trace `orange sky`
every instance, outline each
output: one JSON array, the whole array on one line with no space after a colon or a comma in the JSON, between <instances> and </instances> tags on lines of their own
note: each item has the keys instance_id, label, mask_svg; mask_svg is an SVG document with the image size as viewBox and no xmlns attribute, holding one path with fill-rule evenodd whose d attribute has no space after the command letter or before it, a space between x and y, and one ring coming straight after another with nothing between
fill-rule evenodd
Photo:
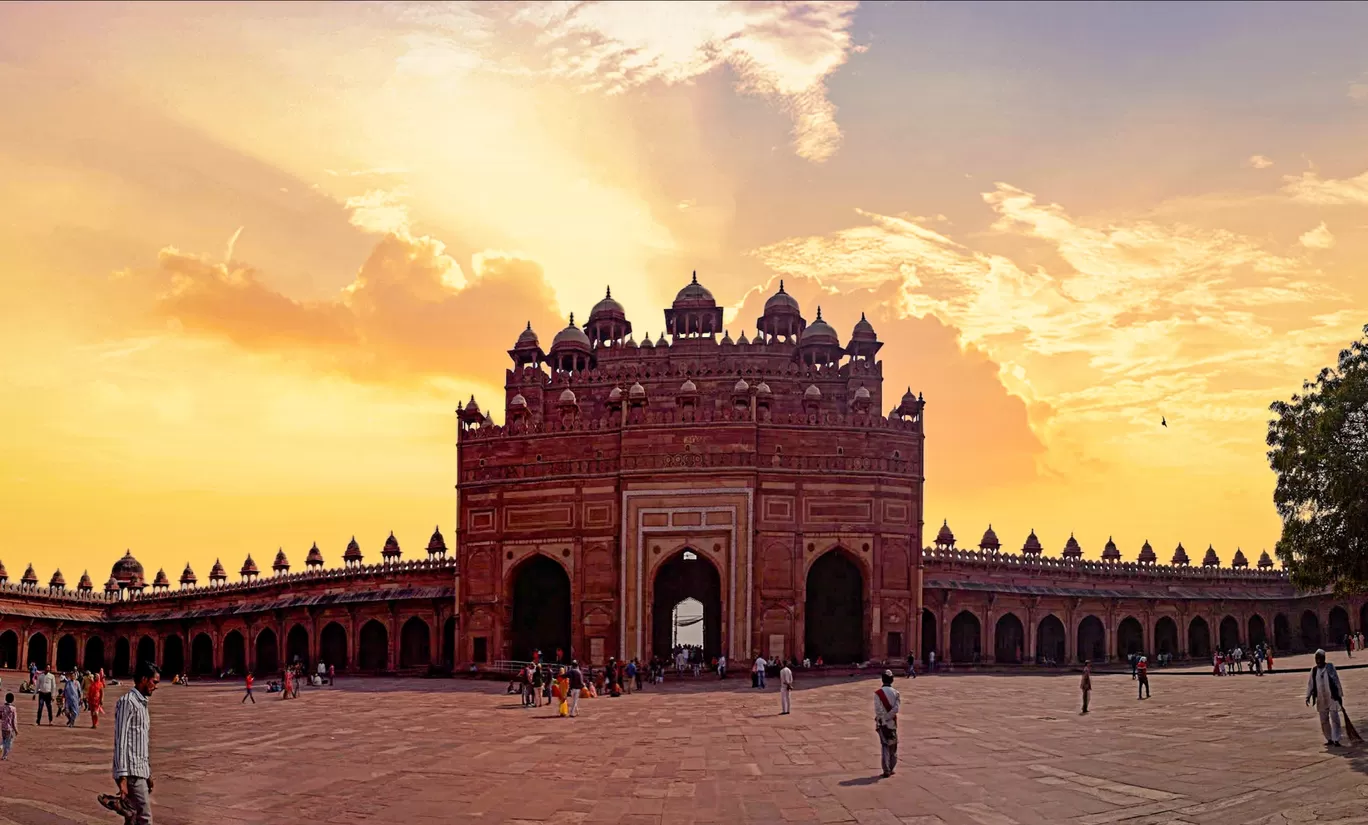
<instances>
[{"instance_id":1,"label":"orange sky","mask_svg":"<svg viewBox=\"0 0 1368 825\"><path fill-rule=\"evenodd\" d=\"M86 568L99 583L124 548L175 578L188 561L203 579L216 556L235 571L249 551L264 568L281 545L298 565L313 540L334 564L353 533L373 559L390 529L413 556L436 524L452 536L455 405L470 394L495 399L512 341L529 318L544 340L611 286L639 333L659 334L663 308L693 269L725 306L732 335L747 331L781 276L812 318L816 307L845 334L864 310L879 331L889 393L910 385L928 398L928 524L945 519L972 545L990 521L1010 549L1034 527L1051 554L1074 532L1092 557L1113 534L1126 559L1148 538L1165 560L1175 544L1255 555L1278 537L1263 443L1268 405L1330 362L1368 320L1368 283L1357 270L1368 245L1368 66L1354 37L1368 13L1356 6L1049 7L698 3L682 5L0 5L0 298L10 311L0 331L4 442L0 442L0 555L13 579L32 561L44 582L59 565L70 583Z\"/></svg>"}]
</instances>

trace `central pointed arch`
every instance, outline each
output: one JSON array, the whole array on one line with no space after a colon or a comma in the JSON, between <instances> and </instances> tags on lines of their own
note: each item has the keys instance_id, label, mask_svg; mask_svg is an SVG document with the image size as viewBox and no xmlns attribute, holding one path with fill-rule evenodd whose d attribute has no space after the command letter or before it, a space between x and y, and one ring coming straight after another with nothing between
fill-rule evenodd
<instances>
[{"instance_id":1,"label":"central pointed arch","mask_svg":"<svg viewBox=\"0 0 1368 825\"><path fill-rule=\"evenodd\" d=\"M428 625L421 617L413 616L408 619L401 628L400 649L400 666L405 668L426 667L431 664L431 633Z\"/></svg>"},{"instance_id":2,"label":"central pointed arch","mask_svg":"<svg viewBox=\"0 0 1368 825\"><path fill-rule=\"evenodd\" d=\"M510 657L516 661L530 661L534 651L541 650L544 659L553 655L556 649L570 650L572 630L571 597L571 583L565 568L550 557L537 553L520 562L510 574L510 585L512 609Z\"/></svg>"},{"instance_id":3,"label":"central pointed arch","mask_svg":"<svg viewBox=\"0 0 1368 825\"><path fill-rule=\"evenodd\" d=\"M1076 648L1077 658L1079 662L1089 661L1095 663L1104 662L1106 658L1105 644L1106 640L1106 634L1105 627L1097 616L1089 615L1080 621L1076 637Z\"/></svg>"},{"instance_id":4,"label":"central pointed arch","mask_svg":"<svg viewBox=\"0 0 1368 825\"><path fill-rule=\"evenodd\" d=\"M258 633L255 642L255 671L260 674L273 674L280 670L278 637L272 628L265 628Z\"/></svg>"},{"instance_id":5,"label":"central pointed arch","mask_svg":"<svg viewBox=\"0 0 1368 825\"><path fill-rule=\"evenodd\" d=\"M224 638L222 647L223 663L224 668L231 671L236 675L242 675L246 673L246 650L244 637L240 631L235 629L229 632Z\"/></svg>"},{"instance_id":6,"label":"central pointed arch","mask_svg":"<svg viewBox=\"0 0 1368 825\"><path fill-rule=\"evenodd\" d=\"M1338 646L1346 644L1347 637L1351 631L1350 621L1348 612L1344 607L1336 605L1329 611L1327 623L1327 638L1328 646Z\"/></svg>"},{"instance_id":7,"label":"central pointed arch","mask_svg":"<svg viewBox=\"0 0 1368 825\"><path fill-rule=\"evenodd\" d=\"M656 569L652 584L651 638L653 655L666 656L672 653L675 647L676 607L689 600L697 601L701 606L702 620L702 644L704 660L708 661L722 654L722 590L720 573L710 558L694 550L686 548L676 553Z\"/></svg>"},{"instance_id":8,"label":"central pointed arch","mask_svg":"<svg viewBox=\"0 0 1368 825\"><path fill-rule=\"evenodd\" d=\"M864 610L864 577L859 564L840 548L833 548L814 561L806 576L805 609L805 656L814 659L820 656L828 663L861 663L865 657Z\"/></svg>"},{"instance_id":9,"label":"central pointed arch","mask_svg":"<svg viewBox=\"0 0 1368 825\"><path fill-rule=\"evenodd\" d=\"M1144 628L1136 618L1129 616L1122 620L1117 629L1116 635L1117 653L1118 659L1125 659L1132 654L1144 654Z\"/></svg>"},{"instance_id":10,"label":"central pointed arch","mask_svg":"<svg viewBox=\"0 0 1368 825\"><path fill-rule=\"evenodd\" d=\"M59 638L56 653L56 669L60 672L69 672L76 669L78 649L76 638L71 634L65 634Z\"/></svg>"},{"instance_id":11,"label":"central pointed arch","mask_svg":"<svg viewBox=\"0 0 1368 825\"><path fill-rule=\"evenodd\" d=\"M1302 648L1305 653L1321 647L1322 639L1319 619L1313 610L1305 610L1302 615L1300 623Z\"/></svg>"},{"instance_id":12,"label":"central pointed arch","mask_svg":"<svg viewBox=\"0 0 1368 825\"><path fill-rule=\"evenodd\" d=\"M14 630L6 630L0 637L0 668L9 669L19 669L19 636Z\"/></svg>"},{"instance_id":13,"label":"central pointed arch","mask_svg":"<svg viewBox=\"0 0 1368 825\"><path fill-rule=\"evenodd\" d=\"M1024 629L1020 620L1015 614L1009 612L1001 616L995 625L994 640L994 662L1001 663L1020 664L1024 655L1025 636Z\"/></svg>"},{"instance_id":14,"label":"central pointed arch","mask_svg":"<svg viewBox=\"0 0 1368 825\"><path fill-rule=\"evenodd\" d=\"M1179 651L1179 636L1178 625L1172 617L1164 616L1157 620L1154 631L1154 641L1155 653L1174 657Z\"/></svg>"},{"instance_id":15,"label":"central pointed arch","mask_svg":"<svg viewBox=\"0 0 1368 825\"><path fill-rule=\"evenodd\" d=\"M1066 632L1063 622L1056 616L1052 614L1042 618L1038 625L1036 640L1036 660L1043 665L1047 661L1051 661L1057 664L1063 664L1066 660Z\"/></svg>"},{"instance_id":16,"label":"central pointed arch","mask_svg":"<svg viewBox=\"0 0 1368 825\"><path fill-rule=\"evenodd\" d=\"M156 652L156 643L154 639L149 636L144 636L139 639L136 651L135 669L143 663L158 664Z\"/></svg>"},{"instance_id":17,"label":"central pointed arch","mask_svg":"<svg viewBox=\"0 0 1368 825\"><path fill-rule=\"evenodd\" d=\"M348 643L347 632L339 622L332 621L326 624L321 632L319 642L319 656L320 662L338 672L345 671L348 665Z\"/></svg>"},{"instance_id":18,"label":"central pointed arch","mask_svg":"<svg viewBox=\"0 0 1368 825\"><path fill-rule=\"evenodd\" d=\"M193 638L191 646L190 674L194 676L206 676L215 673L213 642L208 633L200 632Z\"/></svg>"},{"instance_id":19,"label":"central pointed arch","mask_svg":"<svg viewBox=\"0 0 1368 825\"><path fill-rule=\"evenodd\" d=\"M1205 659L1212 655L1210 630L1206 620L1198 616L1191 620L1188 631L1188 652L1191 657Z\"/></svg>"},{"instance_id":20,"label":"central pointed arch","mask_svg":"<svg viewBox=\"0 0 1368 825\"><path fill-rule=\"evenodd\" d=\"M29 637L26 663L36 665L40 670L48 666L48 639L43 633L35 633Z\"/></svg>"},{"instance_id":21,"label":"central pointed arch","mask_svg":"<svg viewBox=\"0 0 1368 825\"><path fill-rule=\"evenodd\" d=\"M950 626L950 661L956 663L973 663L981 658L982 627L978 616L968 610L963 610L952 619Z\"/></svg>"},{"instance_id":22,"label":"central pointed arch","mask_svg":"<svg viewBox=\"0 0 1368 825\"><path fill-rule=\"evenodd\" d=\"M105 668L105 649L104 640L98 636L92 636L87 641L83 665L84 669L93 672L99 672ZM0 654L0 662L5 658Z\"/></svg>"},{"instance_id":23,"label":"central pointed arch","mask_svg":"<svg viewBox=\"0 0 1368 825\"><path fill-rule=\"evenodd\" d=\"M299 664L308 669L310 664L309 643L309 633L303 624L294 624L287 633L286 646L286 655L287 663L291 665Z\"/></svg>"},{"instance_id":24,"label":"central pointed arch","mask_svg":"<svg viewBox=\"0 0 1368 825\"><path fill-rule=\"evenodd\" d=\"M385 625L378 620L372 618L363 625L359 636L358 665L362 671L381 672L388 668L389 633Z\"/></svg>"},{"instance_id":25,"label":"central pointed arch","mask_svg":"<svg viewBox=\"0 0 1368 825\"><path fill-rule=\"evenodd\" d=\"M176 675L185 674L185 660L183 643L180 635L172 634L163 641L163 656L162 669L171 679Z\"/></svg>"}]
</instances>

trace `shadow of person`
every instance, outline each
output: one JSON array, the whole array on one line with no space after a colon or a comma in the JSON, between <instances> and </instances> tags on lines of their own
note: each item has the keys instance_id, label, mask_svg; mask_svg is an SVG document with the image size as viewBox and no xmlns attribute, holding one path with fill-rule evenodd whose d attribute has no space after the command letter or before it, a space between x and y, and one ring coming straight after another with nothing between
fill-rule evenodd
<instances>
[{"instance_id":1,"label":"shadow of person","mask_svg":"<svg viewBox=\"0 0 1368 825\"><path fill-rule=\"evenodd\" d=\"M874 776L856 778L840 781L838 784L845 787L856 786L865 786L877 783L884 778L882 775L872 775Z\"/></svg>"}]
</instances>

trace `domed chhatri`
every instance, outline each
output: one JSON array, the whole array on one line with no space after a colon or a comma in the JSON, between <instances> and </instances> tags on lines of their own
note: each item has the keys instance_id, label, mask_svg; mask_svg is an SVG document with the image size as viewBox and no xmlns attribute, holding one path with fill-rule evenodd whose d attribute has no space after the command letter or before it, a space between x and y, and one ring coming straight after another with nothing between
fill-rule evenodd
<instances>
[{"instance_id":1,"label":"domed chhatri","mask_svg":"<svg viewBox=\"0 0 1368 825\"><path fill-rule=\"evenodd\" d=\"M1262 551L1257 565L1260 570L1264 570L1271 569L1274 565L1274 563L1267 551Z\"/></svg>"},{"instance_id":2,"label":"domed chhatri","mask_svg":"<svg viewBox=\"0 0 1368 825\"><path fill-rule=\"evenodd\" d=\"M1231 567L1237 569L1248 568L1248 563L1247 559L1240 548L1237 547L1237 549L1231 561Z\"/></svg>"},{"instance_id":3,"label":"domed chhatri","mask_svg":"<svg viewBox=\"0 0 1368 825\"><path fill-rule=\"evenodd\" d=\"M163 591L169 589L170 585L170 581L163 567L156 574L152 583L152 587L154 591Z\"/></svg>"},{"instance_id":4,"label":"domed chhatri","mask_svg":"<svg viewBox=\"0 0 1368 825\"><path fill-rule=\"evenodd\" d=\"M259 575L259 569L249 553L240 570L240 575L244 581L249 581L255 578Z\"/></svg>"},{"instance_id":5,"label":"domed chhatri","mask_svg":"<svg viewBox=\"0 0 1368 825\"><path fill-rule=\"evenodd\" d=\"M382 557L387 562L393 562L399 560L401 556L401 551L400 546L393 532L391 531L382 548Z\"/></svg>"},{"instance_id":6,"label":"domed chhatri","mask_svg":"<svg viewBox=\"0 0 1368 825\"><path fill-rule=\"evenodd\" d=\"M559 404L564 405L573 406L577 404L577 397L573 390L567 388L559 395Z\"/></svg>"},{"instance_id":7,"label":"domed chhatri","mask_svg":"<svg viewBox=\"0 0 1368 825\"><path fill-rule=\"evenodd\" d=\"M1190 562L1184 547L1181 542L1177 546L1171 560L1171 565L1182 566L1187 566Z\"/></svg>"},{"instance_id":8,"label":"domed chhatri","mask_svg":"<svg viewBox=\"0 0 1368 825\"><path fill-rule=\"evenodd\" d=\"M666 329L675 341L691 338L701 338L710 339L723 332L723 309L718 307L711 292L699 283L695 270L691 282L679 291L671 307L665 311Z\"/></svg>"},{"instance_id":9,"label":"domed chhatri","mask_svg":"<svg viewBox=\"0 0 1368 825\"><path fill-rule=\"evenodd\" d=\"M127 587L132 580L144 578L144 567L132 555L130 550L126 550L125 555L116 562L111 570L111 576L123 586Z\"/></svg>"},{"instance_id":10,"label":"domed chhatri","mask_svg":"<svg viewBox=\"0 0 1368 825\"><path fill-rule=\"evenodd\" d=\"M440 557L445 557L447 550L443 535L438 525L434 530L427 547L427 551L429 558Z\"/></svg>"},{"instance_id":11,"label":"domed chhatri","mask_svg":"<svg viewBox=\"0 0 1368 825\"><path fill-rule=\"evenodd\" d=\"M809 366L824 366L835 365L845 353L845 349L841 346L838 334L822 317L822 308L818 307L816 319L804 329L799 338L796 356L800 362Z\"/></svg>"},{"instance_id":12,"label":"domed chhatri","mask_svg":"<svg viewBox=\"0 0 1368 825\"><path fill-rule=\"evenodd\" d=\"M1043 546L1033 529L1032 529L1024 543L1022 549L1022 553L1026 555L1037 556L1043 554Z\"/></svg>"},{"instance_id":13,"label":"domed chhatri","mask_svg":"<svg viewBox=\"0 0 1368 825\"><path fill-rule=\"evenodd\" d=\"M1061 555L1065 558L1078 559L1082 557L1083 553L1082 549L1079 543L1076 539L1072 532Z\"/></svg>"},{"instance_id":14,"label":"domed chhatri","mask_svg":"<svg viewBox=\"0 0 1368 825\"><path fill-rule=\"evenodd\" d=\"M65 589L66 583L60 569L56 569L49 582L49 588L54 589Z\"/></svg>"},{"instance_id":15,"label":"domed chhatri","mask_svg":"<svg viewBox=\"0 0 1368 825\"><path fill-rule=\"evenodd\" d=\"M632 331L632 325L626 317L625 311L621 304L611 297L611 288L607 288L604 298L594 306L585 325L584 331L589 341L596 346L621 346Z\"/></svg>"},{"instance_id":16,"label":"domed chhatri","mask_svg":"<svg viewBox=\"0 0 1368 825\"><path fill-rule=\"evenodd\" d=\"M21 578L21 584L28 587L36 587L39 580L31 562Z\"/></svg>"},{"instance_id":17,"label":"domed chhatri","mask_svg":"<svg viewBox=\"0 0 1368 825\"><path fill-rule=\"evenodd\" d=\"M1213 546L1209 544L1209 546L1204 556L1202 564L1205 567L1217 567L1221 564L1219 558Z\"/></svg>"},{"instance_id":18,"label":"domed chhatri","mask_svg":"<svg viewBox=\"0 0 1368 825\"><path fill-rule=\"evenodd\" d=\"M220 560L216 559L212 567L209 576L210 583L221 583L227 580L227 574L225 569Z\"/></svg>"},{"instance_id":19,"label":"domed chhatri","mask_svg":"<svg viewBox=\"0 0 1368 825\"><path fill-rule=\"evenodd\" d=\"M1121 560L1121 554L1112 537L1109 536L1102 555L1103 561L1116 562Z\"/></svg>"},{"instance_id":20,"label":"domed chhatri","mask_svg":"<svg viewBox=\"0 0 1368 825\"><path fill-rule=\"evenodd\" d=\"M995 553L999 551L1001 544L990 523L982 538L979 546L981 550L993 552Z\"/></svg>"},{"instance_id":21,"label":"domed chhatri","mask_svg":"<svg viewBox=\"0 0 1368 825\"><path fill-rule=\"evenodd\" d=\"M288 572L290 568L290 564L283 548L279 548L272 565L272 568L276 575L281 575Z\"/></svg>"},{"instance_id":22,"label":"domed chhatri","mask_svg":"<svg viewBox=\"0 0 1368 825\"><path fill-rule=\"evenodd\" d=\"M107 594L116 594L120 592L120 584L112 575L104 586L104 592Z\"/></svg>"},{"instance_id":23,"label":"domed chhatri","mask_svg":"<svg viewBox=\"0 0 1368 825\"><path fill-rule=\"evenodd\" d=\"M944 519L943 523L936 536L935 540L935 544L938 548L945 549L953 548L956 540L952 530L948 526L948 519Z\"/></svg>"},{"instance_id":24,"label":"domed chhatri","mask_svg":"<svg viewBox=\"0 0 1368 825\"><path fill-rule=\"evenodd\" d=\"M593 349L589 337L575 325L574 314L570 313L568 325L556 335L549 353L548 361L554 371L567 374L588 370L593 364Z\"/></svg>"},{"instance_id":25,"label":"domed chhatri","mask_svg":"<svg viewBox=\"0 0 1368 825\"><path fill-rule=\"evenodd\" d=\"M538 338L529 321L517 340L513 348L507 352L517 367L532 366L538 366L546 360L546 355L540 346Z\"/></svg>"},{"instance_id":26,"label":"domed chhatri","mask_svg":"<svg viewBox=\"0 0 1368 825\"><path fill-rule=\"evenodd\" d=\"M788 342L796 340L802 333L807 324L801 313L798 301L785 291L784 282L780 280L778 291L767 299L762 316L755 322L761 336Z\"/></svg>"},{"instance_id":27,"label":"domed chhatri","mask_svg":"<svg viewBox=\"0 0 1368 825\"><path fill-rule=\"evenodd\" d=\"M345 566L353 566L360 565L363 559L363 556L355 536L353 536L346 547L343 557Z\"/></svg>"},{"instance_id":28,"label":"domed chhatri","mask_svg":"<svg viewBox=\"0 0 1368 825\"><path fill-rule=\"evenodd\" d=\"M874 329L862 312L861 317L854 327L850 341L846 348L846 352L852 359L872 361L883 344L878 339Z\"/></svg>"},{"instance_id":29,"label":"domed chhatri","mask_svg":"<svg viewBox=\"0 0 1368 825\"><path fill-rule=\"evenodd\" d=\"M93 583L87 571L83 571L82 575L79 580L77 587L78 591L88 593L93 591Z\"/></svg>"},{"instance_id":30,"label":"domed chhatri","mask_svg":"<svg viewBox=\"0 0 1368 825\"><path fill-rule=\"evenodd\" d=\"M307 554L305 563L307 567L311 569L321 567L325 564L321 551L315 541Z\"/></svg>"},{"instance_id":31,"label":"domed chhatri","mask_svg":"<svg viewBox=\"0 0 1368 825\"><path fill-rule=\"evenodd\" d=\"M197 582L197 578L188 561L180 577L179 582L182 588L194 586Z\"/></svg>"},{"instance_id":32,"label":"domed chhatri","mask_svg":"<svg viewBox=\"0 0 1368 825\"><path fill-rule=\"evenodd\" d=\"M1150 544L1147 539L1143 544L1138 559L1138 561L1144 564L1153 564L1157 563L1157 555Z\"/></svg>"}]
</instances>

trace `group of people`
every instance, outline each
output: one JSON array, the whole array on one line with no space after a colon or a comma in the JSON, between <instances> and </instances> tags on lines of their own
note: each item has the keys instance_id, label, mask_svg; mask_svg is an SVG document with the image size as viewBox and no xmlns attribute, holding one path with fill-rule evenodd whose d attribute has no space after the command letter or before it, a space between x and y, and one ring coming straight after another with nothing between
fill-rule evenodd
<instances>
[{"instance_id":1,"label":"group of people","mask_svg":"<svg viewBox=\"0 0 1368 825\"><path fill-rule=\"evenodd\" d=\"M568 667L549 665L537 661L523 667L510 685L510 691L515 689L521 694L523 707L540 707L544 699L547 704L557 703L559 715L563 717L576 717L580 697L593 698L599 695L590 676L586 678L577 661L571 661ZM615 696L621 693L611 693Z\"/></svg>"},{"instance_id":2,"label":"group of people","mask_svg":"<svg viewBox=\"0 0 1368 825\"><path fill-rule=\"evenodd\" d=\"M1260 643L1247 650L1238 645L1226 651L1217 651L1213 653L1213 675L1220 676L1247 673L1262 676L1266 672L1272 672L1274 668L1274 655L1272 649L1264 643Z\"/></svg>"},{"instance_id":3,"label":"group of people","mask_svg":"<svg viewBox=\"0 0 1368 825\"><path fill-rule=\"evenodd\" d=\"M104 711L102 702L106 679L103 671L84 671L74 670L61 674L61 682L50 665L39 671L35 665L30 664L29 691L36 695L37 703L36 725L41 725L45 708L50 726L55 724L55 717L66 717L66 727L74 727L80 713L86 711L91 714L92 728L97 728L99 717ZM10 747L7 743L4 749L6 756Z\"/></svg>"},{"instance_id":4,"label":"group of people","mask_svg":"<svg viewBox=\"0 0 1368 825\"><path fill-rule=\"evenodd\" d=\"M1345 635L1343 642L1347 654L1351 658L1354 651L1361 651L1364 647L1364 634L1360 631L1350 633Z\"/></svg>"}]
</instances>

